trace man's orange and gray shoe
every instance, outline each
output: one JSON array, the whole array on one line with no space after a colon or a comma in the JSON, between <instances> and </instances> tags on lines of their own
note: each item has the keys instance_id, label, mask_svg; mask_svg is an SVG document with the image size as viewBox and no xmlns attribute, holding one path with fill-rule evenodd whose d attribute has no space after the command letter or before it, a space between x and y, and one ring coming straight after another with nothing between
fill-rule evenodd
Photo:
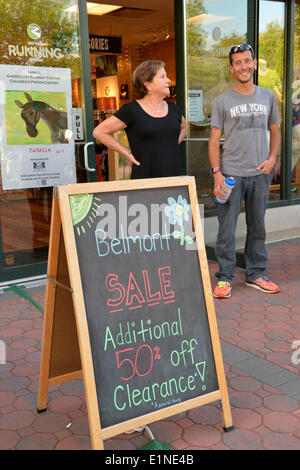
<instances>
[{"instance_id":1,"label":"man's orange and gray shoe","mask_svg":"<svg viewBox=\"0 0 300 470\"><path fill-rule=\"evenodd\" d=\"M225 281L219 281L216 286L213 293L213 296L217 298L227 298L231 296L231 293L232 287L230 283Z\"/></svg>"},{"instance_id":2,"label":"man's orange and gray shoe","mask_svg":"<svg viewBox=\"0 0 300 470\"><path fill-rule=\"evenodd\" d=\"M280 290L278 286L267 278L268 277L263 276L261 277L256 279L252 281L246 281L245 283L247 286L255 288L262 291L262 292L269 293L276 293Z\"/></svg>"}]
</instances>

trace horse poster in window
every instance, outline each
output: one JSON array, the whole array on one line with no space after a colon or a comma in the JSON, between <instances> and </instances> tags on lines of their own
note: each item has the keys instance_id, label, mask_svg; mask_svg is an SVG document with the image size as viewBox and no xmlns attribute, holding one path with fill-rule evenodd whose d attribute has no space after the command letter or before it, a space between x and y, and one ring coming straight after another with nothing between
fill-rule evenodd
<instances>
[{"instance_id":1,"label":"horse poster in window","mask_svg":"<svg viewBox=\"0 0 300 470\"><path fill-rule=\"evenodd\" d=\"M76 183L76 176L72 111L72 98L71 75L70 69L30 66L0 65L0 128L2 132L0 144L2 184L4 190L54 186Z\"/></svg>"}]
</instances>

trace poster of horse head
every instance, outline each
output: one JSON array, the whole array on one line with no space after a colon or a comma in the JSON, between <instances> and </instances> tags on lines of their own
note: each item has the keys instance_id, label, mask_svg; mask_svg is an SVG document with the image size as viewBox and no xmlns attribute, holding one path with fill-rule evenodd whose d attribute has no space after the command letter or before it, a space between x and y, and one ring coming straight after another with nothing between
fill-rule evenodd
<instances>
[{"instance_id":1,"label":"poster of horse head","mask_svg":"<svg viewBox=\"0 0 300 470\"><path fill-rule=\"evenodd\" d=\"M64 92L25 91L7 90L5 92L6 97L5 116L7 145L20 145L45 144L66 144L69 142L70 132L68 129L66 106L66 97Z\"/></svg>"}]
</instances>

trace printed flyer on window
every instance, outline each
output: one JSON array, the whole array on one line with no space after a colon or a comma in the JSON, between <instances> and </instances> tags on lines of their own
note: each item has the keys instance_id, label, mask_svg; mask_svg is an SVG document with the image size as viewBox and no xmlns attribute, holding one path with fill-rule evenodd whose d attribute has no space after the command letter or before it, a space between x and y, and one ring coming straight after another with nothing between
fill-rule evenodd
<instances>
[{"instance_id":1,"label":"printed flyer on window","mask_svg":"<svg viewBox=\"0 0 300 470\"><path fill-rule=\"evenodd\" d=\"M0 143L2 186L4 190L54 186L76 183L74 140L72 129L72 119L71 74L70 69L64 68L0 65Z\"/></svg>"}]
</instances>

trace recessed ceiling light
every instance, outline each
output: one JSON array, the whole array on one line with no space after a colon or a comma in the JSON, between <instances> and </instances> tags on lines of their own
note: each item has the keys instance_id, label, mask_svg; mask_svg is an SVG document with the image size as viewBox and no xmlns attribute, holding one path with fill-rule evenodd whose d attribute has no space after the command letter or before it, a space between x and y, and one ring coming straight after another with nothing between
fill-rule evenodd
<instances>
[{"instance_id":1,"label":"recessed ceiling light","mask_svg":"<svg viewBox=\"0 0 300 470\"><path fill-rule=\"evenodd\" d=\"M235 18L228 16L222 16L211 14L201 14L187 19L188 24L189 23L210 24L216 23L216 24L223 21L233 20Z\"/></svg>"},{"instance_id":2,"label":"recessed ceiling light","mask_svg":"<svg viewBox=\"0 0 300 470\"><path fill-rule=\"evenodd\" d=\"M87 10L88 14L93 15L104 15L111 12L119 9L123 7L116 5L100 4L89 2L87 2Z\"/></svg>"}]
</instances>

